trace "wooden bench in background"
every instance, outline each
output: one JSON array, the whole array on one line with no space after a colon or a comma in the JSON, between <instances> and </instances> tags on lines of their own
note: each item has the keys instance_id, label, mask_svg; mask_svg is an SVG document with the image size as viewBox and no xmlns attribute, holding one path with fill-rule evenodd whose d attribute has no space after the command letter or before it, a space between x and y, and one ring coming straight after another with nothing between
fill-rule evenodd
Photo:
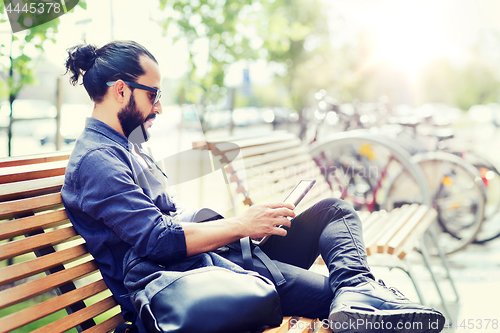
<instances>
[{"instance_id":1,"label":"wooden bench in background","mask_svg":"<svg viewBox=\"0 0 500 333\"><path fill-rule=\"evenodd\" d=\"M223 142L209 142L205 147L209 148L215 156L220 157L220 162L226 165L225 169L231 186L235 203L234 214L239 214L247 207L255 203L261 203L275 201L282 201L301 179L312 178L316 179L316 184L296 208L296 214L301 212L320 200L327 198L332 198L334 194L326 180L323 171L317 165L299 139L294 134L286 132L272 132L267 135L252 137L234 138L227 140L236 145L227 145ZM376 253L392 255L402 260L412 250L437 216L436 210L425 205L413 204L394 209L390 212L382 211L373 212L363 211L357 212L363 223L364 238L368 256ZM241 153L240 158L234 159L234 149L239 149ZM230 160L226 155L231 156Z\"/></svg>"}]
</instances>

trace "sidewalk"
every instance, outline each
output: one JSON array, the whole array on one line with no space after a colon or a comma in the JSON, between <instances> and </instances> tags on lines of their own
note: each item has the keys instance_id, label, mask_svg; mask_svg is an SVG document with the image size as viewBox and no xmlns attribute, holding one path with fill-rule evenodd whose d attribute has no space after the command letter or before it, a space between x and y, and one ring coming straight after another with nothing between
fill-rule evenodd
<instances>
[{"instance_id":1,"label":"sidewalk","mask_svg":"<svg viewBox=\"0 0 500 333\"><path fill-rule=\"evenodd\" d=\"M453 302L453 292L448 282L444 278L444 272L437 258L432 258L434 270L445 298L448 300L447 305L454 318L448 323L456 327L443 329L444 333L488 332L500 332L500 315L498 303L500 296L500 239L496 239L483 245L471 244L463 250L448 257L448 264L460 297L459 303ZM376 266L386 258L382 257L369 257L369 262L376 279L382 279L389 286L396 287L411 300L419 302L418 296L410 279L402 270ZM416 251L407 257L411 264L423 293L424 302L442 311L440 300L435 287L420 255ZM316 265L311 269L326 275L326 267Z\"/></svg>"}]
</instances>

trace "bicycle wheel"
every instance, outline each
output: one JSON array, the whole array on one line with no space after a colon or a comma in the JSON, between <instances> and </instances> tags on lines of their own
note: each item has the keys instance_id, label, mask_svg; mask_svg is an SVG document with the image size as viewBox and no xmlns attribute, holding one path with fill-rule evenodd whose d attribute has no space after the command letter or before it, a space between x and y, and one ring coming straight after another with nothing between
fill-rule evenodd
<instances>
[{"instance_id":1,"label":"bicycle wheel","mask_svg":"<svg viewBox=\"0 0 500 333\"><path fill-rule=\"evenodd\" d=\"M496 166L486 158L474 152L467 152L463 157L472 164L479 172L484 184L486 192L485 217L480 231L476 236L474 243L484 243L500 236L500 225L499 221L500 203L500 172Z\"/></svg>"},{"instance_id":2,"label":"bicycle wheel","mask_svg":"<svg viewBox=\"0 0 500 333\"><path fill-rule=\"evenodd\" d=\"M357 211L363 210L372 211L381 209L386 195L388 182L393 174L405 173L412 180L416 188L415 194L412 198L412 202L430 205L430 193L427 187L425 176L420 168L410 162L410 156L407 151L385 137L376 135L366 130L354 130L352 131L332 134L316 142L310 146L310 153L324 174L331 187L335 196L350 202Z\"/></svg>"},{"instance_id":3,"label":"bicycle wheel","mask_svg":"<svg viewBox=\"0 0 500 333\"><path fill-rule=\"evenodd\" d=\"M439 235L439 243L444 253L450 254L460 250L473 241L480 229L484 218L485 202L485 191L483 182L479 173L472 164L452 154L441 152L431 152L415 155L410 159L420 166L424 173L432 196L432 204L438 213L438 224L442 232ZM391 209L396 201L400 204L408 200L405 196L411 197L413 189L406 186L406 175L400 173L391 182L386 203L386 208Z\"/></svg>"}]
</instances>

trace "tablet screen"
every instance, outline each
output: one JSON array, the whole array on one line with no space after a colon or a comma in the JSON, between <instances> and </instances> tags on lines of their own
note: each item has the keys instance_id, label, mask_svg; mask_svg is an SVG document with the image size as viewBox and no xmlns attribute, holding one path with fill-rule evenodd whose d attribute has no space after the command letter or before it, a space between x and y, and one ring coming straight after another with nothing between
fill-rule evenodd
<instances>
[{"instance_id":1,"label":"tablet screen","mask_svg":"<svg viewBox=\"0 0 500 333\"><path fill-rule=\"evenodd\" d=\"M304 179L306 180L301 180L287 197L284 201L286 203L291 203L295 205L296 206L303 198L312 187L316 181L313 179Z\"/></svg>"},{"instance_id":2,"label":"tablet screen","mask_svg":"<svg viewBox=\"0 0 500 333\"><path fill-rule=\"evenodd\" d=\"M312 187L315 184L316 180L312 179L304 179L299 182L292 191L283 202L295 204L293 205L297 206L298 204ZM270 236L268 236L258 239L253 239L254 244L261 245L265 243Z\"/></svg>"}]
</instances>

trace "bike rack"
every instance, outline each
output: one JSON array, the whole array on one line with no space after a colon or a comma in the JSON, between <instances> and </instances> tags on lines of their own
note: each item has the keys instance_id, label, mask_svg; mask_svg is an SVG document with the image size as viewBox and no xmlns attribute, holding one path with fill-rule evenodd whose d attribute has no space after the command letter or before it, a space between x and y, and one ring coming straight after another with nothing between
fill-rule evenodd
<instances>
[{"instance_id":1,"label":"bike rack","mask_svg":"<svg viewBox=\"0 0 500 333\"><path fill-rule=\"evenodd\" d=\"M410 174L416 182L421 192L422 200L422 204L432 206L432 199L425 175L415 159L403 148L389 139L376 132L368 130L361 129L332 134L311 144L309 152L313 156L323 150L343 144L360 143L366 143L366 142L378 144L388 149L395 158ZM459 295L449 270L445 256L439 245L434 223L430 227L423 236L429 236L434 244L446 273L446 278L450 283L455 294L456 302L460 301ZM421 253L423 260L425 266L429 272L438 293L444 311L448 318L452 319L452 315L447 305L442 292L432 268L430 260L430 256L425 246L421 246ZM424 300L422 291L417 281L415 274L412 270L409 262L405 259L404 261L407 267L393 266L390 268L398 268L405 272L411 280L419 298L422 304Z\"/></svg>"}]
</instances>

